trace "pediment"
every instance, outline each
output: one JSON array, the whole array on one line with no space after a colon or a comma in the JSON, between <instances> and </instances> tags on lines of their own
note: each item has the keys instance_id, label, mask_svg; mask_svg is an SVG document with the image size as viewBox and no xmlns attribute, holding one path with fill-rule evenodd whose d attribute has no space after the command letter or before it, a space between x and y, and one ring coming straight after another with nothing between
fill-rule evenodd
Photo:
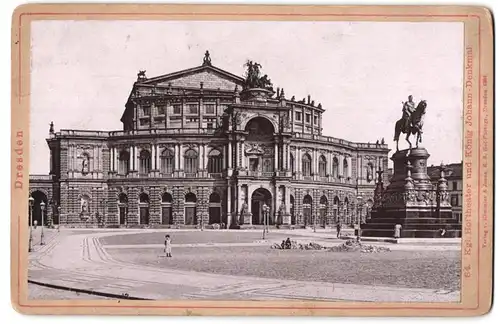
<instances>
[{"instance_id":1,"label":"pediment","mask_svg":"<svg viewBox=\"0 0 500 324\"><path fill-rule=\"evenodd\" d=\"M201 66L198 67L173 73L145 80L141 84L153 84L158 86L167 87L170 85L173 87L200 88L201 81L203 83L203 89L218 89L228 91L233 91L237 85L240 90L244 82L243 78L237 76L225 71L212 66Z\"/></svg>"}]
</instances>

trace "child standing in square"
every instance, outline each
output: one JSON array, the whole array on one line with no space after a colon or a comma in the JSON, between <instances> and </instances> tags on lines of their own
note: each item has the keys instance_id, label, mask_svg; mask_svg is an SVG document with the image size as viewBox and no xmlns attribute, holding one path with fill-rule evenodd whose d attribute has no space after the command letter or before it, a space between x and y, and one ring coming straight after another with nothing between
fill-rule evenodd
<instances>
[{"instance_id":1,"label":"child standing in square","mask_svg":"<svg viewBox=\"0 0 500 324\"><path fill-rule=\"evenodd\" d=\"M171 240L169 235L166 235L165 238L165 243L164 241L166 257L171 257Z\"/></svg>"}]
</instances>

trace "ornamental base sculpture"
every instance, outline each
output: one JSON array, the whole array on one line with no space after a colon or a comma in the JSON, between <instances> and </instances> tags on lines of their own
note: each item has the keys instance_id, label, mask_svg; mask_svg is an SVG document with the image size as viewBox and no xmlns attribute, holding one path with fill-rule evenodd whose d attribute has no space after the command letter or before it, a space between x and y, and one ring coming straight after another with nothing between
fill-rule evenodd
<instances>
[{"instance_id":1,"label":"ornamental base sculpture","mask_svg":"<svg viewBox=\"0 0 500 324\"><path fill-rule=\"evenodd\" d=\"M371 216L367 223L362 225L362 236L375 237L394 237L396 224L402 225L398 237L403 238L422 238L461 237L461 225L459 220L453 218L443 167L437 187L432 184L427 173L427 160L429 156L425 148L417 148L396 152L391 158L394 162L394 174L387 188L380 194L376 196L379 201L375 201ZM379 184L383 180L379 174Z\"/></svg>"}]
</instances>

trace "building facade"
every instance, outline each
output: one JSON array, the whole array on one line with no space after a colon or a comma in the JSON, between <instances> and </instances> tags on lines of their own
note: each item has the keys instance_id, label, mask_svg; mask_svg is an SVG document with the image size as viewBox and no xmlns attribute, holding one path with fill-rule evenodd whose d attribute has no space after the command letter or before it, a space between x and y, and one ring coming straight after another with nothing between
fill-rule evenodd
<instances>
[{"instance_id":1,"label":"building facade","mask_svg":"<svg viewBox=\"0 0 500 324\"><path fill-rule=\"evenodd\" d=\"M388 149L386 144L357 143L322 135L323 127L322 115L325 110L308 97L300 100L286 98L283 89L274 90L266 74L262 77L258 63L247 62L246 77L240 77L213 66L207 51L201 65L190 69L150 78L141 70L130 92L121 120L123 131L54 130L52 124L47 141L50 152L50 174L30 176L30 194L34 198L33 219L41 218L40 202L44 201L47 222L64 226L141 226L208 227L215 223L230 227L262 225L267 217L269 224L304 226L332 226L338 220L348 224L355 223L360 214L364 218L372 205L377 170L383 170L387 178Z\"/></svg>"}]
</instances>

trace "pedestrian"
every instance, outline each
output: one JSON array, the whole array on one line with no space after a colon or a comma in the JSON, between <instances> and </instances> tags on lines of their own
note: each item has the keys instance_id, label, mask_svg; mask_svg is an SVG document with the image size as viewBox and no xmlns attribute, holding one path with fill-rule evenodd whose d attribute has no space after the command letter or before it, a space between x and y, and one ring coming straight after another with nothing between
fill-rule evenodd
<instances>
[{"instance_id":1,"label":"pedestrian","mask_svg":"<svg viewBox=\"0 0 500 324\"><path fill-rule=\"evenodd\" d=\"M336 225L337 234L337 238L340 238L341 233L341 229L342 227L340 221L338 221Z\"/></svg>"},{"instance_id":2,"label":"pedestrian","mask_svg":"<svg viewBox=\"0 0 500 324\"><path fill-rule=\"evenodd\" d=\"M166 253L166 257L171 257L171 240L169 235L167 234L165 237L165 243L164 241L165 246L164 251Z\"/></svg>"},{"instance_id":3,"label":"pedestrian","mask_svg":"<svg viewBox=\"0 0 500 324\"><path fill-rule=\"evenodd\" d=\"M37 224L38 224L37 220L34 220L33 224L34 222L34 229L37 229Z\"/></svg>"},{"instance_id":4,"label":"pedestrian","mask_svg":"<svg viewBox=\"0 0 500 324\"><path fill-rule=\"evenodd\" d=\"M394 238L398 239L398 237L399 239L401 235L401 231L402 225L401 224L397 224L395 225L394 234Z\"/></svg>"},{"instance_id":5,"label":"pedestrian","mask_svg":"<svg viewBox=\"0 0 500 324\"><path fill-rule=\"evenodd\" d=\"M285 245L286 249L291 249L291 241L289 237L288 237L285 242Z\"/></svg>"}]
</instances>

